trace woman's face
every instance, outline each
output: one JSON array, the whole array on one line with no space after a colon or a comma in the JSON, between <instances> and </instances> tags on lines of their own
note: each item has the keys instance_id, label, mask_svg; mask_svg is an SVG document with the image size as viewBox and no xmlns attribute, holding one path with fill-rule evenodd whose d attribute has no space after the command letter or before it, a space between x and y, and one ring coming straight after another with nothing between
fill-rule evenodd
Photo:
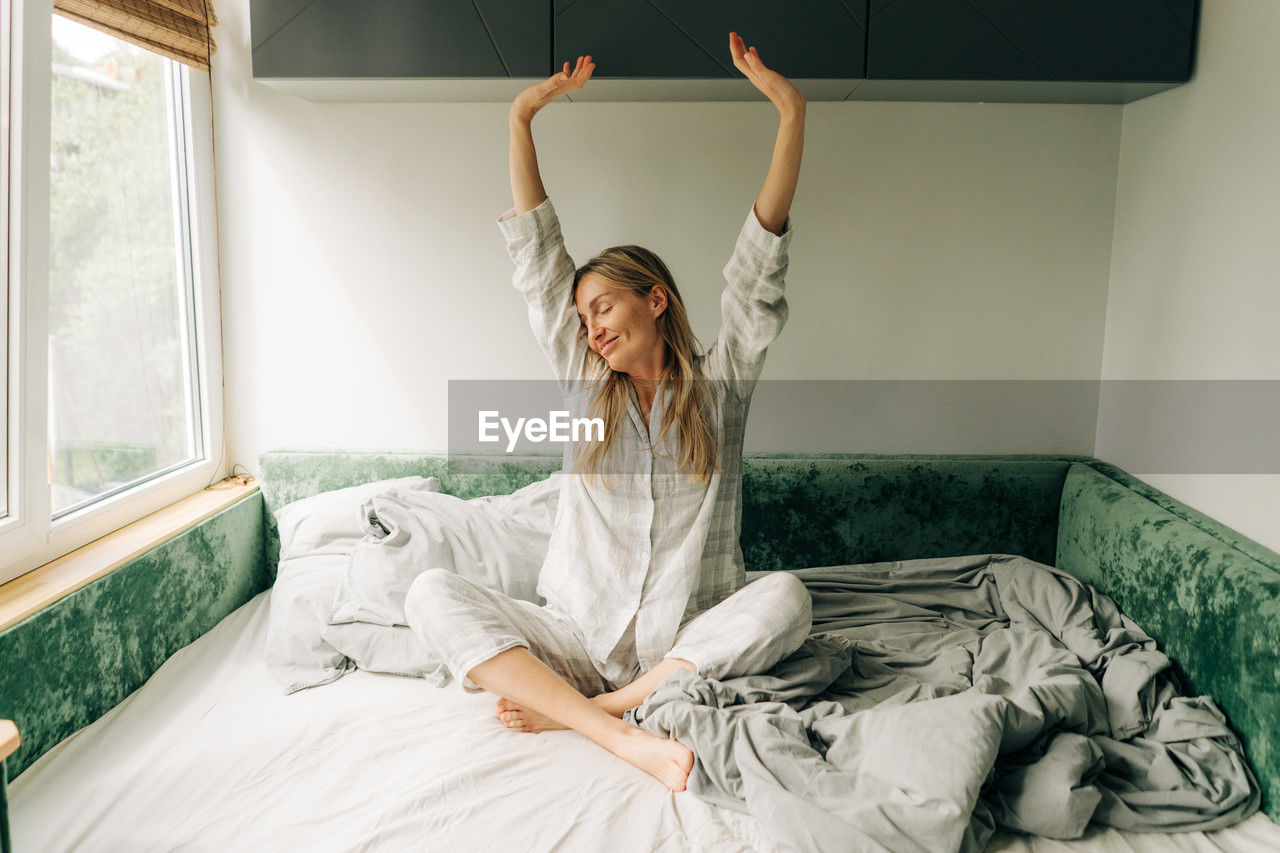
<instances>
[{"instance_id":1,"label":"woman's face","mask_svg":"<svg viewBox=\"0 0 1280 853\"><path fill-rule=\"evenodd\" d=\"M662 367L664 342L659 333L657 319L668 305L665 289L657 285L647 296L641 296L626 288L616 287L593 275L587 275L580 280L575 296L577 309L589 347L604 358L613 371L631 374L651 372Z\"/></svg>"}]
</instances>

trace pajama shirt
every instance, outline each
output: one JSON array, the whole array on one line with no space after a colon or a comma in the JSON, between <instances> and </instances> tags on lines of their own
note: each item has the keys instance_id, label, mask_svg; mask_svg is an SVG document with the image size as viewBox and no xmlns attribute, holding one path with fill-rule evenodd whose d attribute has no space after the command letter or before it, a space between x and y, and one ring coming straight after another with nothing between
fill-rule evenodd
<instances>
[{"instance_id":1,"label":"pajama shirt","mask_svg":"<svg viewBox=\"0 0 1280 853\"><path fill-rule=\"evenodd\" d=\"M797 648L809 631L810 603L802 584L789 577L747 587L740 543L742 446L748 407L768 349L789 315L784 282L792 229L789 217L779 237L763 227L751 209L723 272L722 322L718 338L693 364L710 397L708 416L720 467L705 483L678 470L678 429L659 441L663 411L672 404L672 389L660 387L646 422L634 390L604 470L608 483L573 471L575 446L567 444L557 515L536 591L546 600L545 609L429 572L415 584L406 607L409 623L459 680L475 665L516 644L557 659L572 683L626 684L668 656L688 659L707 675L761 671ZM551 198L519 216L512 207L497 218L515 266L513 284L524 295L534 335L551 364L572 417L591 417L592 366L600 360L587 343L572 295L575 266L567 252Z\"/></svg>"}]
</instances>

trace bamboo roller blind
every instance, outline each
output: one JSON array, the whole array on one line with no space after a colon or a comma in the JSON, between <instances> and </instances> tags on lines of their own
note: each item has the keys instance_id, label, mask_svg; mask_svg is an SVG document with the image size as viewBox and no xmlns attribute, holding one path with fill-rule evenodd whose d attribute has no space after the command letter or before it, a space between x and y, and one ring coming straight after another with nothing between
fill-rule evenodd
<instances>
[{"instance_id":1,"label":"bamboo roller blind","mask_svg":"<svg viewBox=\"0 0 1280 853\"><path fill-rule=\"evenodd\" d=\"M57 13L111 35L204 71L209 71L210 57L215 47L209 30L218 23L208 0L54 0L54 8Z\"/></svg>"}]
</instances>

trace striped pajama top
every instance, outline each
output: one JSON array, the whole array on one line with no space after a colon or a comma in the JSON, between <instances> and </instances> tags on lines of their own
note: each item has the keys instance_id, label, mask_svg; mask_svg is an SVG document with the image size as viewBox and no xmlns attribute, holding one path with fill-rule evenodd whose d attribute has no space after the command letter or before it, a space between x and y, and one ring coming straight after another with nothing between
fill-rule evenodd
<instances>
[{"instance_id":1,"label":"striped pajama top","mask_svg":"<svg viewBox=\"0 0 1280 853\"><path fill-rule=\"evenodd\" d=\"M679 439L674 430L652 452L648 446L659 437L662 412L669 401L666 388L656 394L647 429L634 388L613 455L605 462L608 489L593 477L570 472L571 445L567 445L557 515L537 590L550 607L564 613L583 629L587 649L599 669L634 621L635 654L644 672L656 665L672 647L679 627L746 584L740 542L742 445L749 402L769 347L789 316L784 284L792 227L789 217L780 237L764 229L752 208L738 235L733 254L723 270L722 323L716 341L694 362L711 396L710 422L720 468L704 483L675 469ZM512 282L526 299L531 326L554 371L572 417L587 417L591 398L590 367L599 357L588 347L571 293L576 266L567 253L551 198L519 216L512 207L496 219L516 267Z\"/></svg>"}]
</instances>

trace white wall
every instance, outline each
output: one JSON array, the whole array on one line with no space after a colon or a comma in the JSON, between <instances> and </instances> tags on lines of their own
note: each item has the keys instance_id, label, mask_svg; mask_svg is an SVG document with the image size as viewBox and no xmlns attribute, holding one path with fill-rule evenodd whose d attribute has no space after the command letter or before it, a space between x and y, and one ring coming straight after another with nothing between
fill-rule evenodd
<instances>
[{"instance_id":1,"label":"white wall","mask_svg":"<svg viewBox=\"0 0 1280 853\"><path fill-rule=\"evenodd\" d=\"M1280 4L1203 0L1196 68L1191 83L1124 106L1123 125L1102 379L1280 379L1280 50ZM1158 475L1128 467L1125 457L1107 459L1184 502L1273 549L1280 550L1280 475ZM1108 444L1116 427L1105 406L1099 418L1098 447Z\"/></svg>"},{"instance_id":2,"label":"white wall","mask_svg":"<svg viewBox=\"0 0 1280 853\"><path fill-rule=\"evenodd\" d=\"M428 450L447 447L445 404L448 379L551 377L528 329L523 301L510 284L512 266L494 219L512 204L507 169L507 106L500 104L317 104L279 93L251 78L247 1L220 5L214 83L230 460L255 471L258 452L279 447ZM790 323L769 354L765 378L1095 378L1099 377L1121 115L1120 106L849 102L810 104L789 271ZM761 103L554 103L533 125L546 186L560 213L570 253L578 264L609 245L634 241L666 259L686 295L697 334L708 344L718 327L722 268L765 177L777 128L776 109ZM1092 453L1094 414L1090 414L1039 450ZM833 451L928 451L944 447L917 433L897 446L848 444ZM933 437L948 438L952 427L939 424Z\"/></svg>"}]
</instances>

